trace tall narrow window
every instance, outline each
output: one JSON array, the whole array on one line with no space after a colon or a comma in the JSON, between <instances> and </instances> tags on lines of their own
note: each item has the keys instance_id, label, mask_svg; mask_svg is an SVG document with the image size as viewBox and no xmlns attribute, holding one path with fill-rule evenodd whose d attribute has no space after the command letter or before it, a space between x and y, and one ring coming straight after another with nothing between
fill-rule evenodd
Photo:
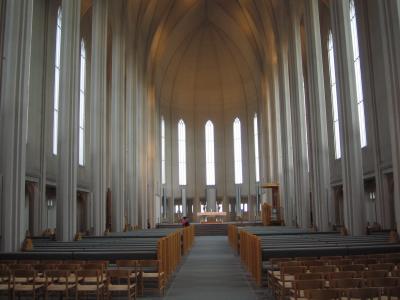
<instances>
[{"instance_id":1,"label":"tall narrow window","mask_svg":"<svg viewBox=\"0 0 400 300\"><path fill-rule=\"evenodd\" d=\"M357 27L357 21L356 16L355 5L354 0L350 0L350 20L352 40L353 50L354 66L356 83L356 87L358 110L359 121L360 133L360 139L361 147L365 147L367 144L366 131L365 120L364 103L364 99L362 85L361 68L360 64L359 45Z\"/></svg>"},{"instance_id":2,"label":"tall narrow window","mask_svg":"<svg viewBox=\"0 0 400 300\"><path fill-rule=\"evenodd\" d=\"M181 118L178 123L178 154L179 174L179 185L186 185L186 141L185 124L183 120Z\"/></svg>"},{"instance_id":3,"label":"tall narrow window","mask_svg":"<svg viewBox=\"0 0 400 300\"><path fill-rule=\"evenodd\" d=\"M241 138L241 126L240 119L236 118L233 123L233 130L234 152L234 157L235 179L235 184L242 184L242 159Z\"/></svg>"},{"instance_id":4,"label":"tall narrow window","mask_svg":"<svg viewBox=\"0 0 400 300\"><path fill-rule=\"evenodd\" d=\"M79 117L79 165L83 166L85 163L85 98L86 92L85 94L86 82L86 53L85 44L83 40L81 41L80 62L80 94Z\"/></svg>"},{"instance_id":5,"label":"tall narrow window","mask_svg":"<svg viewBox=\"0 0 400 300\"><path fill-rule=\"evenodd\" d=\"M206 158L206 185L215 185L215 169L214 148L214 128L213 124L210 120L206 122L205 127L205 136Z\"/></svg>"},{"instance_id":6,"label":"tall narrow window","mask_svg":"<svg viewBox=\"0 0 400 300\"><path fill-rule=\"evenodd\" d=\"M165 122L163 116L161 119L161 180L162 184L165 184L166 182L165 169Z\"/></svg>"},{"instance_id":7,"label":"tall narrow window","mask_svg":"<svg viewBox=\"0 0 400 300\"><path fill-rule=\"evenodd\" d=\"M57 156L58 148L58 130L59 108L59 96L60 74L60 66L61 42L62 20L62 11L60 7L58 10L56 33L55 65L54 82L54 88L53 111L53 154Z\"/></svg>"},{"instance_id":8,"label":"tall narrow window","mask_svg":"<svg viewBox=\"0 0 400 300\"><path fill-rule=\"evenodd\" d=\"M258 138L258 123L257 114L255 114L254 117L253 121L254 131L254 140L255 158L255 174L256 182L259 182L260 180L259 161L259 157Z\"/></svg>"},{"instance_id":9,"label":"tall narrow window","mask_svg":"<svg viewBox=\"0 0 400 300\"><path fill-rule=\"evenodd\" d=\"M335 62L334 58L333 37L331 30L328 37L328 58L329 64L330 86L331 94L332 110L333 128L334 136L334 140L335 158L338 159L341 157L340 132L339 131L338 105L337 92L336 81Z\"/></svg>"}]
</instances>

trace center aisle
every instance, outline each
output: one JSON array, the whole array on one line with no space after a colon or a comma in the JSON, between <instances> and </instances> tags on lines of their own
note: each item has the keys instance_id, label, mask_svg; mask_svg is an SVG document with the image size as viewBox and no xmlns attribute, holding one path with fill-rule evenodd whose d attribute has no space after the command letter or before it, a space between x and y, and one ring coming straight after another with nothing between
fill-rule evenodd
<instances>
[{"instance_id":1,"label":"center aisle","mask_svg":"<svg viewBox=\"0 0 400 300\"><path fill-rule=\"evenodd\" d=\"M246 277L245 271L241 265L240 258L234 254L228 243L226 236L197 236L193 247L177 274L166 294L165 299L172 300L193 300L197 299L206 300L217 300L228 299L233 300L258 299Z\"/></svg>"}]
</instances>

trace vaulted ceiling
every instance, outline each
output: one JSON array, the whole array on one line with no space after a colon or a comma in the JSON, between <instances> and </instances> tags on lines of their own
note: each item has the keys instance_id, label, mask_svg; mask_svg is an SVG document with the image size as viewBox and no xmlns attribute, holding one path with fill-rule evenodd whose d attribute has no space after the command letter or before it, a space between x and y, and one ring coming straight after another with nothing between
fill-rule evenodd
<instances>
[{"instance_id":1,"label":"vaulted ceiling","mask_svg":"<svg viewBox=\"0 0 400 300\"><path fill-rule=\"evenodd\" d=\"M179 106L195 105L199 103L206 105L230 105L240 102L256 101L262 81L266 79L268 66L276 62L276 47L279 37L279 27L287 10L287 0L126 0L127 25L131 30L134 42L133 47L142 49L146 62L146 66L156 93L156 97L164 104ZM92 0L82 0L82 10L89 8Z\"/></svg>"}]
</instances>

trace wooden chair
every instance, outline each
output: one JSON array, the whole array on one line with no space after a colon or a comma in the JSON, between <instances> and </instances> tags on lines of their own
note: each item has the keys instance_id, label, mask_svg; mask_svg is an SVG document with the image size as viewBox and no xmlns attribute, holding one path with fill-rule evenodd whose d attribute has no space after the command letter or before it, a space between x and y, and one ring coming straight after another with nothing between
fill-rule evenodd
<instances>
[{"instance_id":1,"label":"wooden chair","mask_svg":"<svg viewBox=\"0 0 400 300\"><path fill-rule=\"evenodd\" d=\"M362 259L356 259L354 260L354 264L360 264L367 265L376 264L378 263L378 259L374 258L366 258Z\"/></svg>"},{"instance_id":2,"label":"wooden chair","mask_svg":"<svg viewBox=\"0 0 400 300\"><path fill-rule=\"evenodd\" d=\"M140 264L138 260L118 260L117 259L116 264L119 269L122 269L131 271L130 276L133 278L136 285L136 295L138 291L138 287L142 287L143 285L142 279L142 274L140 271ZM141 296L143 292L141 289Z\"/></svg>"},{"instance_id":3,"label":"wooden chair","mask_svg":"<svg viewBox=\"0 0 400 300\"><path fill-rule=\"evenodd\" d=\"M0 295L7 295L8 300L9 299L11 295L12 290L11 277L10 271L6 268L5 267L0 269Z\"/></svg>"},{"instance_id":4,"label":"wooden chair","mask_svg":"<svg viewBox=\"0 0 400 300\"><path fill-rule=\"evenodd\" d=\"M78 280L81 279L76 285L76 300L78 300L80 294L88 295L91 294L96 295L96 299L104 299L105 287L103 280L103 275L101 271L94 269L88 270L77 270L76 273ZM96 278L96 281L94 282L90 279L88 282L87 278Z\"/></svg>"},{"instance_id":5,"label":"wooden chair","mask_svg":"<svg viewBox=\"0 0 400 300\"><path fill-rule=\"evenodd\" d=\"M68 264L64 263L59 265L58 264L57 269L60 270L69 271L70 273L68 280L71 283L75 283L80 280L76 277L76 272L82 267L78 264ZM65 280L62 276L59 280L61 282L63 282Z\"/></svg>"},{"instance_id":6,"label":"wooden chair","mask_svg":"<svg viewBox=\"0 0 400 300\"><path fill-rule=\"evenodd\" d=\"M40 261L38 260L32 260L26 259L28 260L20 260L19 259L18 264L27 265L35 265L40 263Z\"/></svg>"},{"instance_id":7,"label":"wooden chair","mask_svg":"<svg viewBox=\"0 0 400 300\"><path fill-rule=\"evenodd\" d=\"M27 277L23 276L19 276L15 277L14 275L14 271L23 270L21 271L29 270L33 270L32 266L29 264L13 264L8 266L11 273L12 278L12 282L21 283L25 283L27 279Z\"/></svg>"},{"instance_id":8,"label":"wooden chair","mask_svg":"<svg viewBox=\"0 0 400 300\"><path fill-rule=\"evenodd\" d=\"M318 260L318 257L295 257L295 260L297 261L301 261L314 260L312 261Z\"/></svg>"},{"instance_id":9,"label":"wooden chair","mask_svg":"<svg viewBox=\"0 0 400 300\"><path fill-rule=\"evenodd\" d=\"M369 271L365 271L361 272L361 276L364 278L376 278L387 277L388 273L387 271L383 270L367 270Z\"/></svg>"},{"instance_id":10,"label":"wooden chair","mask_svg":"<svg viewBox=\"0 0 400 300\"><path fill-rule=\"evenodd\" d=\"M326 261L332 261L341 260L344 258L341 256L321 256L320 259Z\"/></svg>"},{"instance_id":11,"label":"wooden chair","mask_svg":"<svg viewBox=\"0 0 400 300\"><path fill-rule=\"evenodd\" d=\"M288 290L292 288L292 283L295 279L296 274L301 274L306 273L307 269L306 266L284 266L286 267L281 267L279 274L276 274L275 277L272 288L275 292L277 298L282 298L286 296Z\"/></svg>"},{"instance_id":12,"label":"wooden chair","mask_svg":"<svg viewBox=\"0 0 400 300\"><path fill-rule=\"evenodd\" d=\"M386 287L382 289L382 296L388 297L386 298L389 300L395 300L393 299L399 300L400 298L400 286L396 286L398 287Z\"/></svg>"},{"instance_id":13,"label":"wooden chair","mask_svg":"<svg viewBox=\"0 0 400 300\"><path fill-rule=\"evenodd\" d=\"M372 264L368 265L368 270L384 270L388 272L392 271L394 269L395 265L392 263L380 263L376 264Z\"/></svg>"},{"instance_id":14,"label":"wooden chair","mask_svg":"<svg viewBox=\"0 0 400 300\"><path fill-rule=\"evenodd\" d=\"M297 280L293 282L293 288L289 291L291 291L291 296L296 300L299 298L304 298L307 290L323 289L325 286L325 281L323 280Z\"/></svg>"},{"instance_id":15,"label":"wooden chair","mask_svg":"<svg viewBox=\"0 0 400 300\"><path fill-rule=\"evenodd\" d=\"M17 269L12 272L12 288L13 300L16 297L14 296L24 294L31 295L32 299L34 299L41 294L43 288L43 284L37 284L33 279L37 276L36 271L32 270L25 270Z\"/></svg>"},{"instance_id":16,"label":"wooden chair","mask_svg":"<svg viewBox=\"0 0 400 300\"><path fill-rule=\"evenodd\" d=\"M331 288L343 289L350 288L359 288L363 286L363 279L355 278L344 278L340 279L331 279L329 283Z\"/></svg>"},{"instance_id":17,"label":"wooden chair","mask_svg":"<svg viewBox=\"0 0 400 300\"><path fill-rule=\"evenodd\" d=\"M59 294L61 298L64 296L68 298L72 291L75 287L75 278L72 283L68 280L73 276L75 277L75 275L70 273L70 271L66 270L49 270L45 272L45 280L46 278L45 287L45 299L48 299L49 294Z\"/></svg>"},{"instance_id":18,"label":"wooden chair","mask_svg":"<svg viewBox=\"0 0 400 300\"><path fill-rule=\"evenodd\" d=\"M392 263L399 266L400 264L400 257L388 257L380 259L380 262L383 263Z\"/></svg>"},{"instance_id":19,"label":"wooden chair","mask_svg":"<svg viewBox=\"0 0 400 300\"><path fill-rule=\"evenodd\" d=\"M395 270L393 270L390 272L392 277L400 277L400 269L399 268Z\"/></svg>"},{"instance_id":20,"label":"wooden chair","mask_svg":"<svg viewBox=\"0 0 400 300\"><path fill-rule=\"evenodd\" d=\"M355 278L356 278L358 273L354 271L338 271L340 272L335 272L327 273L326 277L327 277L328 280L340 279Z\"/></svg>"},{"instance_id":21,"label":"wooden chair","mask_svg":"<svg viewBox=\"0 0 400 300\"><path fill-rule=\"evenodd\" d=\"M146 282L150 284L156 284L156 287L152 289L158 289L160 295L164 295L165 289L166 280L165 278L165 274L163 270L161 270L161 261L159 260L140 260L139 262L141 275L142 279L142 285L140 288L143 294L144 291Z\"/></svg>"},{"instance_id":22,"label":"wooden chair","mask_svg":"<svg viewBox=\"0 0 400 300\"><path fill-rule=\"evenodd\" d=\"M63 264L67 264L68 265L73 264L82 265L86 263L86 261L82 260L65 260L64 259Z\"/></svg>"},{"instance_id":23,"label":"wooden chair","mask_svg":"<svg viewBox=\"0 0 400 300\"><path fill-rule=\"evenodd\" d=\"M99 264L103 265L104 269L107 269L109 265L109 261L107 260L91 260L87 261L83 264Z\"/></svg>"},{"instance_id":24,"label":"wooden chair","mask_svg":"<svg viewBox=\"0 0 400 300\"><path fill-rule=\"evenodd\" d=\"M364 287L362 288L354 288L344 289L343 292L345 296L346 296L348 300L352 299L359 299L363 300L372 299L381 299L381 289L379 288L368 287Z\"/></svg>"},{"instance_id":25,"label":"wooden chair","mask_svg":"<svg viewBox=\"0 0 400 300\"><path fill-rule=\"evenodd\" d=\"M37 272L37 276L35 278L35 282L37 283L44 284L46 281L45 275L45 271L50 270L55 270L57 267L57 265L47 264L40 263L42 264L37 264L33 266L33 269Z\"/></svg>"},{"instance_id":26,"label":"wooden chair","mask_svg":"<svg viewBox=\"0 0 400 300\"><path fill-rule=\"evenodd\" d=\"M326 265L326 262L321 260L309 260L307 261L303 261L303 265L307 266L307 268L310 268L312 266L322 266Z\"/></svg>"},{"instance_id":27,"label":"wooden chair","mask_svg":"<svg viewBox=\"0 0 400 300\"><path fill-rule=\"evenodd\" d=\"M378 287L382 288L387 287L396 287L400 285L399 278L389 277L386 277L382 278L371 278L367 279L366 284L369 287Z\"/></svg>"},{"instance_id":28,"label":"wooden chair","mask_svg":"<svg viewBox=\"0 0 400 300\"><path fill-rule=\"evenodd\" d=\"M361 272L365 270L365 265L361 264L355 264L351 265L343 265L339 266L339 270L342 271L352 271Z\"/></svg>"},{"instance_id":29,"label":"wooden chair","mask_svg":"<svg viewBox=\"0 0 400 300\"><path fill-rule=\"evenodd\" d=\"M335 265L339 267L345 265L350 265L354 262L353 261L352 259L336 259L334 260L330 260L329 263L331 265Z\"/></svg>"},{"instance_id":30,"label":"wooden chair","mask_svg":"<svg viewBox=\"0 0 400 300\"><path fill-rule=\"evenodd\" d=\"M82 265L81 264L81 269L84 270L99 270L103 276L101 277L104 284L106 281L106 277L105 268L103 264L101 263L87 263ZM85 280L85 282L90 282L94 283L98 280L97 279L96 277L87 277L83 280Z\"/></svg>"},{"instance_id":31,"label":"wooden chair","mask_svg":"<svg viewBox=\"0 0 400 300\"><path fill-rule=\"evenodd\" d=\"M128 300L136 299L136 286L135 279L131 275L132 272L129 270L124 270L120 269L116 270L107 270L107 295L110 300L112 294L127 294Z\"/></svg>"},{"instance_id":32,"label":"wooden chair","mask_svg":"<svg viewBox=\"0 0 400 300\"><path fill-rule=\"evenodd\" d=\"M309 270L310 270L311 273L328 273L335 272L336 268L336 266L332 265L326 265L322 266L310 266Z\"/></svg>"},{"instance_id":33,"label":"wooden chair","mask_svg":"<svg viewBox=\"0 0 400 300\"><path fill-rule=\"evenodd\" d=\"M312 300L335 300L340 299L341 295L341 294L338 290L334 289L312 289L310 290L306 290L305 293L306 298Z\"/></svg>"},{"instance_id":34,"label":"wooden chair","mask_svg":"<svg viewBox=\"0 0 400 300\"><path fill-rule=\"evenodd\" d=\"M324 279L324 274L322 273L300 273L295 275L295 281L300 280L320 280Z\"/></svg>"},{"instance_id":35,"label":"wooden chair","mask_svg":"<svg viewBox=\"0 0 400 300\"><path fill-rule=\"evenodd\" d=\"M61 260L41 260L41 264L57 265L59 265L63 263L63 261Z\"/></svg>"}]
</instances>

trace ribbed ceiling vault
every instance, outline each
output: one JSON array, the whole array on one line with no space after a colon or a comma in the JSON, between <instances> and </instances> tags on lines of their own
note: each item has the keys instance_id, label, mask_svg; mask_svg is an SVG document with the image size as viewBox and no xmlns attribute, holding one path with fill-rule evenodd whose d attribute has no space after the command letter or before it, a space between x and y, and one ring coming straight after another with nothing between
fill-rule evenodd
<instances>
[{"instance_id":1,"label":"ribbed ceiling vault","mask_svg":"<svg viewBox=\"0 0 400 300\"><path fill-rule=\"evenodd\" d=\"M279 38L279 27L285 17L283 12L287 13L287 0L127 0L126 5L127 21L126 25L132 37L132 48L140 52L139 57L144 58L144 62L151 84L155 87L156 97L166 104L173 105L177 94L187 94L188 84L192 88L203 84L203 88L218 88L223 89L217 93L225 93L224 89L228 89L232 86L239 85L245 101L255 100L259 94L260 86L270 72L265 68L276 63L277 58L276 49ZM91 7L91 0L82 0L82 15ZM209 77L220 83L219 87L215 87ZM191 82L184 77L191 78ZM209 81L209 85L203 83Z\"/></svg>"}]
</instances>

